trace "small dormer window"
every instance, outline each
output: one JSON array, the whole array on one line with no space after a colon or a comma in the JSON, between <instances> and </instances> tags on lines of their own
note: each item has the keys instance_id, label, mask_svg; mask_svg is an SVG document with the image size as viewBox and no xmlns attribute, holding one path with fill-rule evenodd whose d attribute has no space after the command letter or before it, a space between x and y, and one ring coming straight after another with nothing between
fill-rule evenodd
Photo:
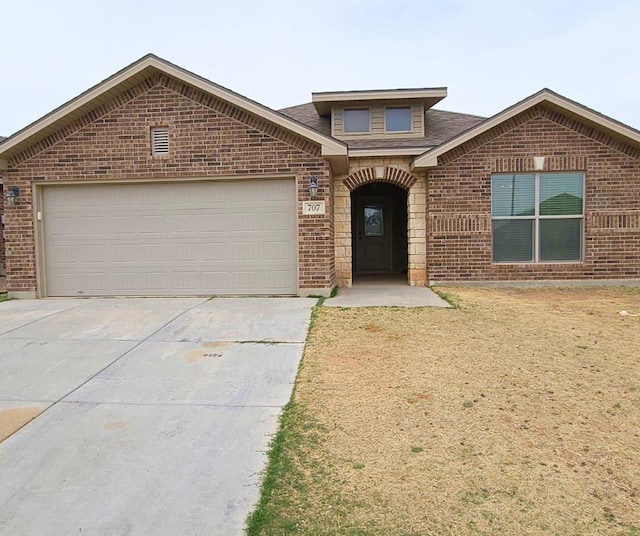
<instances>
[{"instance_id":1,"label":"small dormer window","mask_svg":"<svg viewBox=\"0 0 640 536\"><path fill-rule=\"evenodd\" d=\"M343 112L343 133L366 133L370 132L370 112L368 108L362 109L345 109Z\"/></svg>"},{"instance_id":2,"label":"small dormer window","mask_svg":"<svg viewBox=\"0 0 640 536\"><path fill-rule=\"evenodd\" d=\"M411 132L412 128L412 115L410 107L387 107L385 110L385 132Z\"/></svg>"},{"instance_id":3,"label":"small dormer window","mask_svg":"<svg viewBox=\"0 0 640 536\"><path fill-rule=\"evenodd\" d=\"M166 127L158 127L151 130L151 151L153 156L160 156L169 154L169 129Z\"/></svg>"}]
</instances>

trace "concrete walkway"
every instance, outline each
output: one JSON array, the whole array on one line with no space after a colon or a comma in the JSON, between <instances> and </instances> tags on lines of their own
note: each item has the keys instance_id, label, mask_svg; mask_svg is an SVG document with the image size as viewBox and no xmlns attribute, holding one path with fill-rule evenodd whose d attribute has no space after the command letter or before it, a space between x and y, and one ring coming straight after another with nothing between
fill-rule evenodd
<instances>
[{"instance_id":1,"label":"concrete walkway","mask_svg":"<svg viewBox=\"0 0 640 536\"><path fill-rule=\"evenodd\" d=\"M383 306L410 307L451 307L448 303L427 287L412 287L408 285L405 278L382 276L371 276L364 278L356 279L351 288L340 288L336 297L325 300L324 305L330 307L360 307Z\"/></svg>"},{"instance_id":2,"label":"concrete walkway","mask_svg":"<svg viewBox=\"0 0 640 536\"><path fill-rule=\"evenodd\" d=\"M283 298L221 298L208 301L200 298L133 298L125 299L55 299L0 302L0 442L0 479L0 536L137 535L242 535L246 518L259 498L261 474L266 465L269 440L277 430L279 413L290 398L315 299Z\"/></svg>"}]
</instances>

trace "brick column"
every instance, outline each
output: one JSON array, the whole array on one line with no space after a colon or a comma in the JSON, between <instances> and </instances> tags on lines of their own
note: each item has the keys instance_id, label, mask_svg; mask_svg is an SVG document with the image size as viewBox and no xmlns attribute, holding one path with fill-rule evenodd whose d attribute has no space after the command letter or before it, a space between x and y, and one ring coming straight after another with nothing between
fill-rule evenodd
<instances>
[{"instance_id":1,"label":"brick column","mask_svg":"<svg viewBox=\"0 0 640 536\"><path fill-rule=\"evenodd\" d=\"M408 224L408 281L411 286L427 286L426 245L426 177L419 177L410 189L407 198Z\"/></svg>"},{"instance_id":2,"label":"brick column","mask_svg":"<svg viewBox=\"0 0 640 536\"><path fill-rule=\"evenodd\" d=\"M351 216L351 203L350 192L342 179L345 177L337 177L334 182L334 218L335 240L335 260L336 282L339 287L352 287L352 282Z\"/></svg>"}]
</instances>

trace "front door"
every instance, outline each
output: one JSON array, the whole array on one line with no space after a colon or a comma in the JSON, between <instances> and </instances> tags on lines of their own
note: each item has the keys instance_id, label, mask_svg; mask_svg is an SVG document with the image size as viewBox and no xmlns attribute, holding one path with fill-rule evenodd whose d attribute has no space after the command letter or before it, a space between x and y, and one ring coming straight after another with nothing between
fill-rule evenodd
<instances>
[{"instance_id":1,"label":"front door","mask_svg":"<svg viewBox=\"0 0 640 536\"><path fill-rule=\"evenodd\" d=\"M357 262L357 268L359 273L379 273L392 271L392 216L389 198L383 197L359 197L356 204Z\"/></svg>"}]
</instances>

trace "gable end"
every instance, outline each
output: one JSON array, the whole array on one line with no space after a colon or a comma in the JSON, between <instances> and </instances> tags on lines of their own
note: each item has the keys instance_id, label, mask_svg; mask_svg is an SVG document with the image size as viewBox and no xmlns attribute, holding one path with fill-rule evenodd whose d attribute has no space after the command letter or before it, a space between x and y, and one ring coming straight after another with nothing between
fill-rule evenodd
<instances>
[{"instance_id":1,"label":"gable end","mask_svg":"<svg viewBox=\"0 0 640 536\"><path fill-rule=\"evenodd\" d=\"M263 134L277 139L311 156L317 157L321 155L321 145L298 135L253 114L215 97L207 94L200 90L173 78L158 73L153 75L104 104L80 117L15 155L11 159L9 164L13 167L19 166L35 156L78 132L87 126L106 117L111 113L127 105L135 99L156 88L161 87L180 95L196 103L207 107L219 113L238 121L251 128L258 130Z\"/></svg>"},{"instance_id":2,"label":"gable end","mask_svg":"<svg viewBox=\"0 0 640 536\"><path fill-rule=\"evenodd\" d=\"M487 131L451 149L438 157L438 165L445 165L507 133L528 122L537 118L547 119L560 126L582 135L609 147L627 156L640 159L640 149L627 143L620 138L616 138L565 113L552 105L544 103L530 108L511 118L499 124ZM584 169L584 167L574 167L575 163L569 169ZM520 170L519 166L510 168Z\"/></svg>"},{"instance_id":3,"label":"gable end","mask_svg":"<svg viewBox=\"0 0 640 536\"><path fill-rule=\"evenodd\" d=\"M337 172L346 170L348 157L346 144L341 142L271 109L170 63L153 55L149 54L41 118L13 135L0 145L0 160L10 160L39 142L63 129L83 116L91 114L118 96L124 95L124 100L129 100L128 92L141 81L159 74L179 81L189 87L262 119L268 124L276 126L285 131L320 146L321 154ZM292 143L293 137L288 137L288 143ZM59 134L63 139L65 134Z\"/></svg>"}]
</instances>

